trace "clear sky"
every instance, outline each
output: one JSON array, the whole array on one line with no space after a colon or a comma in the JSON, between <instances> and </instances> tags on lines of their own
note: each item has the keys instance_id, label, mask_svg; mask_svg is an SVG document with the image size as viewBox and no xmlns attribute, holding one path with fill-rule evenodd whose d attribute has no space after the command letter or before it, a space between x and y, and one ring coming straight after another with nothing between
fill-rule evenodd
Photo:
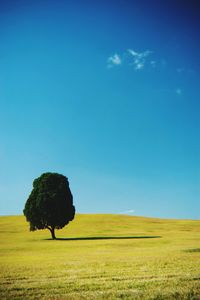
<instances>
[{"instance_id":1,"label":"clear sky","mask_svg":"<svg viewBox=\"0 0 200 300\"><path fill-rule=\"evenodd\" d=\"M200 2L195 0L181 1L141 1L127 0L105 1L17 0L0 0L0 214L21 214L26 200L32 188L32 180L47 171L62 173L68 177L77 212L84 213L125 213L135 215L175 218L200 218L200 81Z\"/></svg>"}]
</instances>

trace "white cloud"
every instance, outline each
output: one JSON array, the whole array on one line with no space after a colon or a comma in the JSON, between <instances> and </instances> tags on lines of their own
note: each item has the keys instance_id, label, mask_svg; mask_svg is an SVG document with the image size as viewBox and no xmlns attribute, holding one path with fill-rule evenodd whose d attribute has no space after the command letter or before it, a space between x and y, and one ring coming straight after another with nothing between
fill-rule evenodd
<instances>
[{"instance_id":1,"label":"white cloud","mask_svg":"<svg viewBox=\"0 0 200 300\"><path fill-rule=\"evenodd\" d=\"M139 63L135 64L135 70L140 70L144 68L144 63L138 62Z\"/></svg>"},{"instance_id":2,"label":"white cloud","mask_svg":"<svg viewBox=\"0 0 200 300\"><path fill-rule=\"evenodd\" d=\"M145 51L140 53L140 56L143 57L147 57L154 52L151 52L153 51L147 50Z\"/></svg>"},{"instance_id":3,"label":"white cloud","mask_svg":"<svg viewBox=\"0 0 200 300\"><path fill-rule=\"evenodd\" d=\"M138 53L131 49L126 50L133 56L138 56L139 53Z\"/></svg>"},{"instance_id":4,"label":"white cloud","mask_svg":"<svg viewBox=\"0 0 200 300\"><path fill-rule=\"evenodd\" d=\"M128 49L120 56L120 55L116 53L108 58L107 63L108 63L107 66L109 68L113 68L111 67L122 65L122 59L121 57L123 57L123 62L125 65L129 65L133 66L134 70L143 70L147 62L153 67L155 67L156 61L153 61L149 62L149 55L153 53L153 52L149 50L141 51L143 52L138 52L132 49Z\"/></svg>"},{"instance_id":5,"label":"white cloud","mask_svg":"<svg viewBox=\"0 0 200 300\"><path fill-rule=\"evenodd\" d=\"M133 65L135 70L140 70L144 68L145 66L146 60L148 56L153 52L149 50L146 50L142 52L136 52L136 51L132 49L128 49L127 51L133 59L132 64Z\"/></svg>"},{"instance_id":6,"label":"white cloud","mask_svg":"<svg viewBox=\"0 0 200 300\"><path fill-rule=\"evenodd\" d=\"M119 213L121 214L132 214L136 211L132 209L128 210L126 210Z\"/></svg>"},{"instance_id":7,"label":"white cloud","mask_svg":"<svg viewBox=\"0 0 200 300\"><path fill-rule=\"evenodd\" d=\"M131 49L126 50L128 51L128 53L135 57L141 58L140 59L148 56L152 53L154 53L152 51L148 50L146 50L142 52L137 52Z\"/></svg>"},{"instance_id":8,"label":"white cloud","mask_svg":"<svg viewBox=\"0 0 200 300\"><path fill-rule=\"evenodd\" d=\"M114 54L114 55L109 57L108 60L108 67L111 67L115 65L121 65L122 63L122 61L119 55L118 54Z\"/></svg>"}]
</instances>

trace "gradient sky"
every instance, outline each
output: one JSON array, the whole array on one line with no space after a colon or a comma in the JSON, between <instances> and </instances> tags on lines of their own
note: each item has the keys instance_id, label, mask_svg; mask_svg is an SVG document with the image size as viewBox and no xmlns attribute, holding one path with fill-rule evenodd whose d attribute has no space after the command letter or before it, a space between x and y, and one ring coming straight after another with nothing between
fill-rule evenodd
<instances>
[{"instance_id":1,"label":"gradient sky","mask_svg":"<svg viewBox=\"0 0 200 300\"><path fill-rule=\"evenodd\" d=\"M64 1L58 0L50 1L22 1L0 0L0 214L21 214L26 200L32 188L32 180L47 171L62 173L68 177L77 212L84 213L123 213L138 215L173 218L200 218L200 93L199 89L200 77L200 6L199 1L117 1Z\"/></svg>"}]
</instances>

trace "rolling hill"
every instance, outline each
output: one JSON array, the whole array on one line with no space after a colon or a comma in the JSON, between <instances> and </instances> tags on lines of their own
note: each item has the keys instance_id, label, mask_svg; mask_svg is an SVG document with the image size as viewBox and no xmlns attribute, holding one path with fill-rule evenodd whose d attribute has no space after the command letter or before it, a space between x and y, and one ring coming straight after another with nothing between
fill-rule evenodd
<instances>
[{"instance_id":1,"label":"rolling hill","mask_svg":"<svg viewBox=\"0 0 200 300\"><path fill-rule=\"evenodd\" d=\"M174 220L139 217L122 215L98 214L80 214L75 216L75 220L63 229L55 232L59 240L51 240L49 230L29 232L28 224L23 216L0 216L0 251L1 255L0 266L0 300L21 299L25 300L34 299L46 300L71 299L183 299L200 299L200 222L192 220Z\"/></svg>"}]
</instances>

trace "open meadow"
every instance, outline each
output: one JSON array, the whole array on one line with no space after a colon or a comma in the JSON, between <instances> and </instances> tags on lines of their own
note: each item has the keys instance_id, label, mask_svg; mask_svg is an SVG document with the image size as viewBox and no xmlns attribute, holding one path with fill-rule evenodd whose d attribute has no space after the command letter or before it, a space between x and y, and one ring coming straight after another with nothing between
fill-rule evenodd
<instances>
[{"instance_id":1,"label":"open meadow","mask_svg":"<svg viewBox=\"0 0 200 300\"><path fill-rule=\"evenodd\" d=\"M0 266L0 300L22 300L38 299L42 300L75 299L178 299L200 299L200 222L191 220L171 220L128 216L122 215L85 214L83 215L76 215L75 220L63 229L55 231L59 240L51 240L49 230L44 230L29 232L28 224L23 216L0 217L0 251L1 255Z\"/></svg>"}]
</instances>

